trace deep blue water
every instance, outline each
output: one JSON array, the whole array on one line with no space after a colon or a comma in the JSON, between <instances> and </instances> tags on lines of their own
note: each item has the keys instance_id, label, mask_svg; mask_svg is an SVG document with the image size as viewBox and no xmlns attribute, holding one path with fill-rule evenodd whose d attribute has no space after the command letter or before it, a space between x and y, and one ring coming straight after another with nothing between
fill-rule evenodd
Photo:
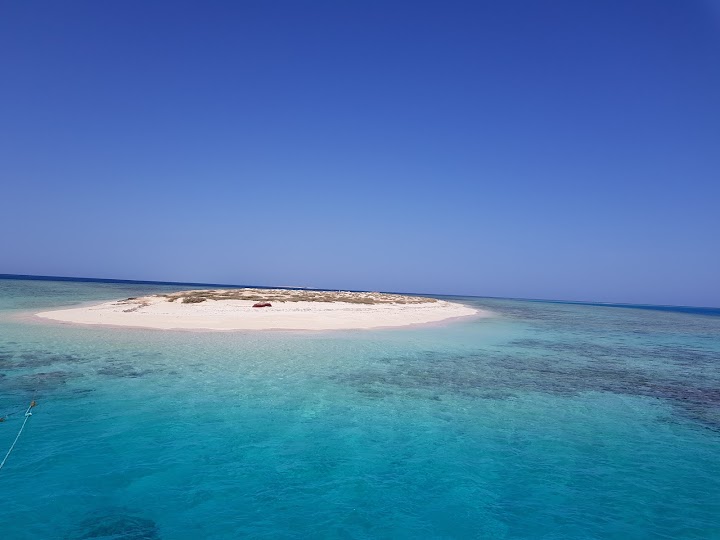
<instances>
[{"instance_id":1,"label":"deep blue water","mask_svg":"<svg viewBox=\"0 0 720 540\"><path fill-rule=\"evenodd\" d=\"M708 307L683 306L663 305L628 304L610 303L582 302L547 301L539 301L545 303L569 304L602 307L633 309L682 313L697 315L703 315L720 317L720 308Z\"/></svg>"},{"instance_id":2,"label":"deep blue water","mask_svg":"<svg viewBox=\"0 0 720 540\"><path fill-rule=\"evenodd\" d=\"M278 332L194 333L69 326L27 320L26 314L53 307L178 289L178 285L0 279L0 414L25 408L34 397L39 403L0 477L0 539L97 538L148 539L313 538L720 538L720 318L707 313L637 309L599 305L468 298L457 300L493 311L496 316L443 326L394 330L322 333ZM0 424L0 451L4 456L23 420L17 413Z\"/></svg>"}]
</instances>

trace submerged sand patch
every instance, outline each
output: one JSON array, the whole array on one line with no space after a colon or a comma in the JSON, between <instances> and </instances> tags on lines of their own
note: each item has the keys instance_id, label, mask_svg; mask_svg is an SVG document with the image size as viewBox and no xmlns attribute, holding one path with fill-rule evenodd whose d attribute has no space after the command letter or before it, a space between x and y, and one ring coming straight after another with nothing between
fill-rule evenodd
<instances>
[{"instance_id":1,"label":"submerged sand patch","mask_svg":"<svg viewBox=\"0 0 720 540\"><path fill-rule=\"evenodd\" d=\"M183 290L175 293L136 297L94 305L36 313L38 317L68 323L168 329L203 330L321 330L366 329L385 327L396 327L437 322L453 318L484 314L482 312L462 304L424 297L372 292L327 291L271 289L246 289ZM270 303L271 307L253 308L257 302Z\"/></svg>"}]
</instances>

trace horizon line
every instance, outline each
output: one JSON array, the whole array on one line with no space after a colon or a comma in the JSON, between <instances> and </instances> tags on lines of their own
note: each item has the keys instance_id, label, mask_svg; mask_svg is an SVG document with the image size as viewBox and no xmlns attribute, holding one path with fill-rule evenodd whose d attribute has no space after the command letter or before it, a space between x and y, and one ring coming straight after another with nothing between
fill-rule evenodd
<instances>
[{"instance_id":1,"label":"horizon line","mask_svg":"<svg viewBox=\"0 0 720 540\"><path fill-rule=\"evenodd\" d=\"M153 285L209 286L220 287L299 290L332 291L340 289L331 289L311 287L289 286L277 286L238 284L230 284L203 282L187 282L129 279L69 276L58 276L27 274L12 274L0 273L0 279L33 280L119 283ZM532 298L476 295L466 294L443 294L419 292L377 291L383 293L396 294L425 295L455 297L485 298L503 300L516 300L538 302L575 304L592 305L614 307L680 308L701 309L713 310L720 309L720 306L702 306L659 304L637 304L618 302L609 302L593 300L572 300L541 298ZM349 292L371 292L366 290L343 289Z\"/></svg>"}]
</instances>

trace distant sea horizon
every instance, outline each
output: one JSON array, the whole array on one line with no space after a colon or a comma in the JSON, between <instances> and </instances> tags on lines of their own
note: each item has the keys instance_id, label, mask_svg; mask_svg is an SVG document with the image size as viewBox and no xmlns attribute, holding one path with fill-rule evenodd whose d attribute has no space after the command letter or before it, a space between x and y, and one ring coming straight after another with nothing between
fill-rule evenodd
<instances>
[{"instance_id":1,"label":"distant sea horizon","mask_svg":"<svg viewBox=\"0 0 720 540\"><path fill-rule=\"evenodd\" d=\"M507 300L518 300L535 302L616 308L661 311L713 316L720 316L720 307L706 306L672 305L656 304L639 304L619 302L606 302L591 300L572 300L545 298L535 298L476 295L472 294L442 294L431 292L401 291L378 291L386 293L407 294L422 296L426 295L431 296ZM275 289L302 289L322 291L337 290L333 288L291 286L195 282L125 279L66 276L35 275L29 274L10 274L0 273L0 279L20 280L55 281L120 284L193 286L212 287ZM352 292L366 292L362 290L345 288Z\"/></svg>"}]
</instances>

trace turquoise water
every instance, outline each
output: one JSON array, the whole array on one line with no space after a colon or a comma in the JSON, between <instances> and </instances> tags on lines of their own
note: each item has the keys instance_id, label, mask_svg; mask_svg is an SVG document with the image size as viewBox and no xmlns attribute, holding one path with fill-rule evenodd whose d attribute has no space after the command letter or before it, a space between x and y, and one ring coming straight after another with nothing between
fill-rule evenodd
<instances>
[{"instance_id":1,"label":"turquoise water","mask_svg":"<svg viewBox=\"0 0 720 540\"><path fill-rule=\"evenodd\" d=\"M190 333L82 327L27 321L22 316L44 308L172 290L178 286L0 280L0 414L25 408L34 395L39 404L0 476L0 539L103 538L132 539L323 538L720 538L720 316L584 305L467 298L461 301L494 311L497 316L443 326L395 330L324 333ZM22 423L22 412L0 423L0 452L5 453Z\"/></svg>"}]
</instances>

